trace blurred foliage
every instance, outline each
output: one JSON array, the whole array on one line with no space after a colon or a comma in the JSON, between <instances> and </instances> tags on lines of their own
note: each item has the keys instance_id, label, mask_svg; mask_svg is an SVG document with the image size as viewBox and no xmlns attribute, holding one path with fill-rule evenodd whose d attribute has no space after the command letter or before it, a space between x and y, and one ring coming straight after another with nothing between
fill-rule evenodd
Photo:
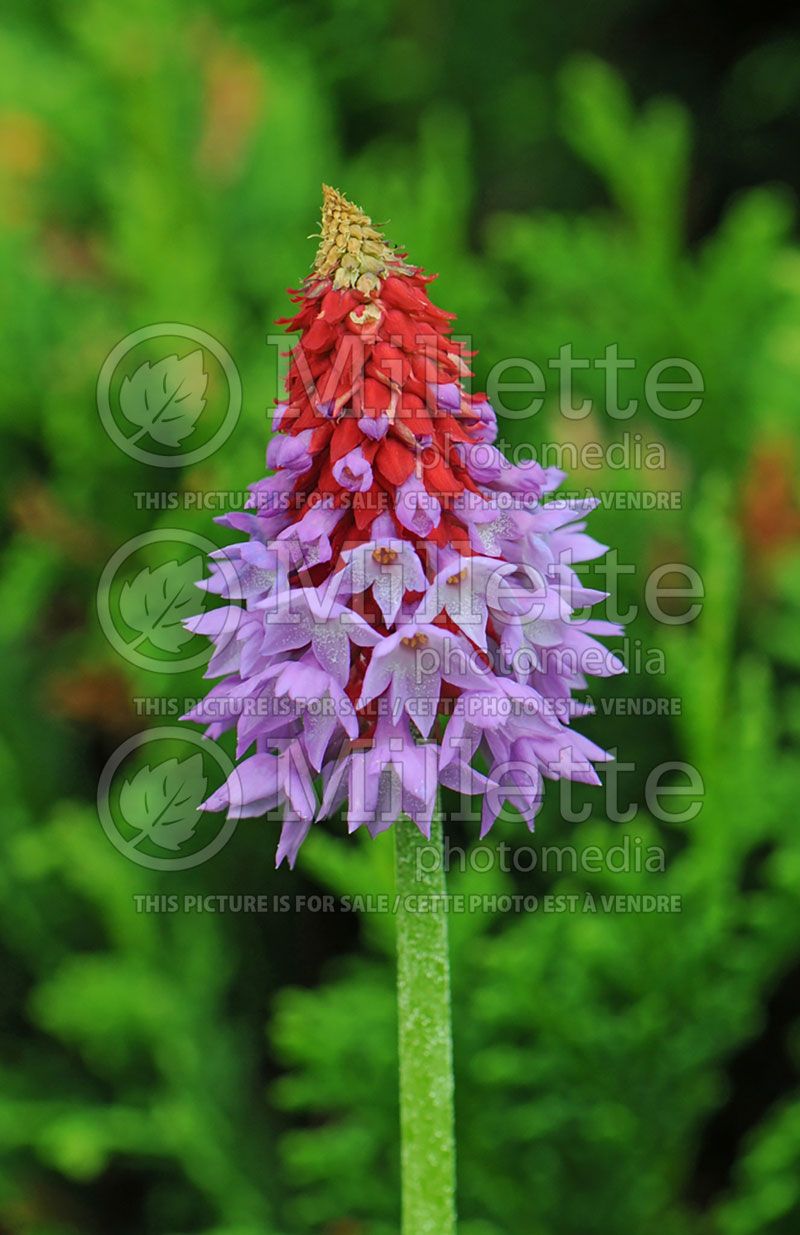
<instances>
[{"instance_id":1,"label":"blurred foliage","mask_svg":"<svg viewBox=\"0 0 800 1235\"><path fill-rule=\"evenodd\" d=\"M99 773L120 742L158 720L137 714L134 699L192 699L201 689L200 673L162 674L123 663L95 621L96 581L114 550L147 530L182 528L222 540L209 510L155 508L148 494L237 491L259 475L279 363L264 339L311 260L320 181L337 183L440 278L434 293L479 345L478 382L508 356L535 359L549 380L542 411L500 423L508 445L663 444L664 467L577 465L568 487L629 495L678 491L677 510L600 507L592 530L637 569L618 578L619 604L640 609L625 638L631 674L598 692L598 700L680 699L679 715L598 713L584 728L621 754L620 804L639 803L656 764L685 759L703 773L703 810L686 826L639 812L626 824L606 820L603 792L586 791L592 817L567 825L550 794L536 843L610 849L624 840L665 848L665 872L456 872L453 891L574 895L678 895L680 913L455 914L452 925L463 1235L662 1231L667 1235L788 1235L800 1220L800 1098L797 1056L798 887L800 516L795 476L800 355L800 257L786 185L797 175L791 142L798 106L795 43L752 13L738 43L702 5L683 15L700 57L662 39L664 8L621 0L606 6L453 6L213 0L200 9L174 0L9 3L0 42L0 412L6 460L0 490L9 517L0 566L0 635L7 692L0 761L5 809L0 877L0 957L3 963L0 1229L19 1235L301 1235L386 1235L396 1229L396 1100L391 918L379 915L231 914L138 911L136 898L237 893L378 893L391 888L391 836L367 846L320 828L295 875L271 871L275 832L256 820L205 866L165 875L130 864L102 836L94 803ZM95 404L97 372L126 333L157 321L192 323L219 339L237 360L245 408L225 448L180 472L129 459L102 431ZM576 357L601 358L611 343L636 364L620 374L620 402L640 402L629 421L604 414L605 374L596 364L574 371L574 398L595 405L585 420L558 416L551 361L568 342ZM689 626L656 624L642 602L646 572L669 561L694 563L705 583L703 614ZM655 416L645 408L646 373L666 357L688 358L704 376L703 410L686 421ZM520 826L505 822L490 842L519 844ZM649 649L663 650L663 673L641 671ZM160 565L157 546L135 557L141 567ZM466 844L469 830L452 820L451 837Z\"/></svg>"},{"instance_id":2,"label":"blurred foliage","mask_svg":"<svg viewBox=\"0 0 800 1235\"><path fill-rule=\"evenodd\" d=\"M669 642L670 678L688 703L683 725L704 753L705 806L698 817L660 838L671 853L666 871L648 869L644 858L659 841L659 823L640 812L630 824L611 823L596 813L567 837L580 854L595 845L606 854L624 841L642 849L641 869L587 873L564 858L562 868L523 880L540 897L538 911L498 919L489 912L453 917L454 1010L463 1231L491 1235L509 1231L726 1232L789 1231L796 1221L799 1143L793 1130L800 1092L786 1093L751 1133L725 1198L700 1214L692 1198L698 1144L707 1120L728 1096L728 1060L764 1029L764 1007L777 980L795 964L800 846L792 815L800 771L800 754L782 749L769 670L761 657L730 662L720 684L726 712L722 727L715 676L697 673L707 657L717 664L736 618L739 581L734 540L716 489L707 494L697 513L701 574L715 586L713 607L694 634ZM396 1230L395 1189L380 1188L394 1141L392 939L371 960L354 962L318 990L288 990L280 995L273 1039L292 1071L276 1087L277 1102L290 1111L328 1113L329 1120L283 1138L286 1169L298 1184L297 1229L312 1229L342 1212L358 1214L376 1234ZM318 837L304 859L316 874L341 891L343 870L329 838ZM627 913L603 910L604 896L677 897L673 912ZM356 884L391 890L391 867L375 862L371 844L359 856L370 877L355 875ZM499 891L492 878L470 873L489 896ZM576 898L552 910L546 896ZM472 893L456 875L451 891Z\"/></svg>"}]
</instances>

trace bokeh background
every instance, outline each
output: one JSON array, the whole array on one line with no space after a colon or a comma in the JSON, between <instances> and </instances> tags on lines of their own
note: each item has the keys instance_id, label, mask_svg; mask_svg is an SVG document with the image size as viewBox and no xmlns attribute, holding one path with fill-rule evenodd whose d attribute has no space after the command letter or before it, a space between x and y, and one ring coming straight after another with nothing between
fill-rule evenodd
<instances>
[{"instance_id":1,"label":"bokeh background","mask_svg":"<svg viewBox=\"0 0 800 1235\"><path fill-rule=\"evenodd\" d=\"M143 508L135 493L238 489L260 475L276 373L264 338L312 261L321 180L337 184L439 278L434 295L476 340L479 381L495 359L518 354L545 365L563 343L594 359L612 342L637 363L622 390L641 399L643 373L664 356L687 357L701 368L707 394L692 420L605 416L601 371L576 372L575 393L595 401L587 421L565 421L554 404L500 429L513 442L621 440L625 432L665 446L666 467L577 472L572 488L678 491L680 510L599 509L591 529L637 570L619 580L622 602L640 605L629 645L664 653L658 673L636 665L605 697L679 699L678 716L597 715L585 728L634 767L620 776L621 805L639 807L627 824L607 820L603 791L588 792L593 814L582 824L563 822L551 794L535 842L609 848L625 837L665 850L665 871L453 874L453 890L677 894L680 913L467 914L451 922L463 1235L790 1235L800 1224L800 834L797 805L800 785L800 519L796 475L800 373L800 262L793 195L800 179L800 33L780 3L730 9L661 0L563 0L559 5L242 0L129 0L124 4L8 1L0 48L0 396L4 441L0 630L6 699L2 720L0 1232L27 1235L390 1235L399 1222L392 921L380 915L136 913L141 894L381 892L391 888L391 841L363 845L332 823L309 841L296 873L274 872L275 824L248 822L214 859L190 871L157 873L125 860L101 832L94 803L99 773L122 741L159 719L140 716L133 701L196 695L201 677L137 670L108 645L94 615L98 576L113 551L143 531L181 527L225 541L210 512ZM198 466L170 472L131 460L103 432L94 402L97 373L110 348L130 331L156 321L189 322L225 342L243 377L244 411L227 445ZM706 587L700 618L674 627L655 622L641 603L648 572L666 562L693 563ZM671 759L692 763L704 779L702 811L687 825L650 817L642 802L648 772ZM499 824L492 842L525 839L514 819Z\"/></svg>"}]
</instances>

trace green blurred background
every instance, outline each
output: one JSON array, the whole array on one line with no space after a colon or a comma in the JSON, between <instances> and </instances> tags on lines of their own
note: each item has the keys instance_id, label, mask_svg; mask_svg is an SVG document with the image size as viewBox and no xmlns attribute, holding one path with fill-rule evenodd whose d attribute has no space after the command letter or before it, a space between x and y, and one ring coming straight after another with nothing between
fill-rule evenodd
<instances>
[{"instance_id":1,"label":"green blurred background","mask_svg":"<svg viewBox=\"0 0 800 1235\"><path fill-rule=\"evenodd\" d=\"M600 370L577 371L574 390L596 406L586 421L564 420L552 399L535 418L500 423L510 442L640 440L664 445L665 466L577 470L570 489L679 493L679 510L598 509L591 530L637 568L619 579L622 602L640 607L626 634L634 661L599 697L677 700L674 716L598 715L583 728L621 754L620 805L639 808L626 824L607 819L604 792L587 791L591 817L568 824L550 794L536 844L661 846L665 870L454 873L454 891L678 895L680 913L469 913L452 919L461 1229L465 1235L790 1235L800 1227L800 834L797 805L800 776L800 510L795 472L800 381L800 261L792 192L799 184L800 38L789 5L737 10L660 0L469 5L343 0L83 3L8 1L0 48L0 362L6 511L0 595L5 687L0 935L3 970L0 1232L27 1235L388 1235L398 1228L398 1163L391 919L375 914L137 913L137 895L379 893L392 887L391 839L361 844L331 823L309 840L296 873L272 870L276 825L247 821L215 858L191 870L156 873L124 859L102 834L94 804L100 770L122 741L149 725L133 701L196 696L201 676L139 669L122 659L99 630L94 607L100 571L117 547L150 530L184 528L225 542L209 511L149 508L136 494L236 490L260 476L277 365L265 337L311 263L322 180L338 185L439 278L433 293L480 346L476 375L510 354L545 364L568 341L578 357L600 358L609 343L636 361L622 392L642 400L643 374L663 357L688 357L704 374L704 406L691 420L607 417ZM94 400L103 358L127 332L158 321L191 323L224 342L241 372L245 404L225 447L180 471L132 460L103 433ZM655 622L642 602L647 574L664 563L692 563L705 583L701 616L687 625ZM698 768L705 786L701 812L688 824L653 817L642 805L648 773L674 759ZM491 844L525 840L512 819L492 833ZM464 844L473 830L453 820L450 835Z\"/></svg>"}]
</instances>

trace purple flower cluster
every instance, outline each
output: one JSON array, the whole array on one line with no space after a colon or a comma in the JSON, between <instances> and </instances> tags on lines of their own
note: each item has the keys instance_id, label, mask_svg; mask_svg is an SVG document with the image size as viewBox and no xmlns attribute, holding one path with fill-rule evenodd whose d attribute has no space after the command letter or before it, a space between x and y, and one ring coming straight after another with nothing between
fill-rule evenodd
<instances>
[{"instance_id":1,"label":"purple flower cluster","mask_svg":"<svg viewBox=\"0 0 800 1235\"><path fill-rule=\"evenodd\" d=\"M624 665L594 637L623 633L618 626L583 614L607 594L584 586L575 568L606 551L584 528L595 501L551 498L564 474L536 463L513 466L496 447L497 419L487 399L465 393L465 366L449 336L449 320L426 299L425 276L388 258L383 276L343 266L307 287L296 326L302 333L291 362L297 367L304 341L318 380L345 330L369 330L364 373L342 380L343 393L313 399L290 372L287 402L278 406L266 461L275 474L252 485L248 508L219 520L247 538L214 553L206 589L226 603L190 620L189 628L215 642L207 676L222 679L185 718L206 726L210 738L235 729L238 767L203 807L239 818L278 812L283 820L277 857L292 864L312 824L345 807L350 831L365 825L374 836L405 813L427 835L439 786L483 799L481 836L508 802L532 829L547 778L599 783L595 765L609 756L570 724L592 710L573 696L587 688L587 677L621 673ZM436 365L422 364L410 341L412 327L439 339ZM382 327L395 331L395 343L383 342Z\"/></svg>"}]
</instances>

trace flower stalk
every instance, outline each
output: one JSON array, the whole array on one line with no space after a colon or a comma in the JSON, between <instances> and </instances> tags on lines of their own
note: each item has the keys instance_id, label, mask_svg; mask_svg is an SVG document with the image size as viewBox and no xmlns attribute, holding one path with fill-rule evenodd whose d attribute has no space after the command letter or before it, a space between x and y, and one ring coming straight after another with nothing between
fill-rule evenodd
<instances>
[{"instance_id":1,"label":"flower stalk","mask_svg":"<svg viewBox=\"0 0 800 1235\"><path fill-rule=\"evenodd\" d=\"M402 1235L456 1235L455 1186L456 1161L453 1104L452 1032L447 919L441 819L437 801L428 842L413 822L404 818L395 825L397 920L397 987L399 1043L402 1198Z\"/></svg>"},{"instance_id":2,"label":"flower stalk","mask_svg":"<svg viewBox=\"0 0 800 1235\"><path fill-rule=\"evenodd\" d=\"M272 474L252 484L245 509L228 511L219 521L241 538L211 554L212 575L201 585L223 603L187 620L187 629L213 639L208 676L221 679L184 718L205 725L211 739L235 728L237 768L201 807L234 818L279 817L282 823L276 858L292 865L311 827L345 809L349 832L365 826L373 837L395 825L397 862L398 987L403 1235L455 1235L455 1160L449 966L439 790L443 785L465 801L481 796L481 837L509 803L532 831L547 781L565 777L594 785L609 754L572 727L572 720L589 714L588 677L623 673L624 664L593 636L623 634L619 624L582 615L607 595L585 585L576 567L606 552L586 531L586 519L598 499L554 497L565 474L530 459L512 464L495 445L498 417L484 393L470 391L470 352L453 335L453 317L429 299L430 276L385 239L364 211L326 185L317 257L312 271L291 297L298 309L284 324L298 338L291 350L284 400L276 405L266 462Z\"/></svg>"}]
</instances>

